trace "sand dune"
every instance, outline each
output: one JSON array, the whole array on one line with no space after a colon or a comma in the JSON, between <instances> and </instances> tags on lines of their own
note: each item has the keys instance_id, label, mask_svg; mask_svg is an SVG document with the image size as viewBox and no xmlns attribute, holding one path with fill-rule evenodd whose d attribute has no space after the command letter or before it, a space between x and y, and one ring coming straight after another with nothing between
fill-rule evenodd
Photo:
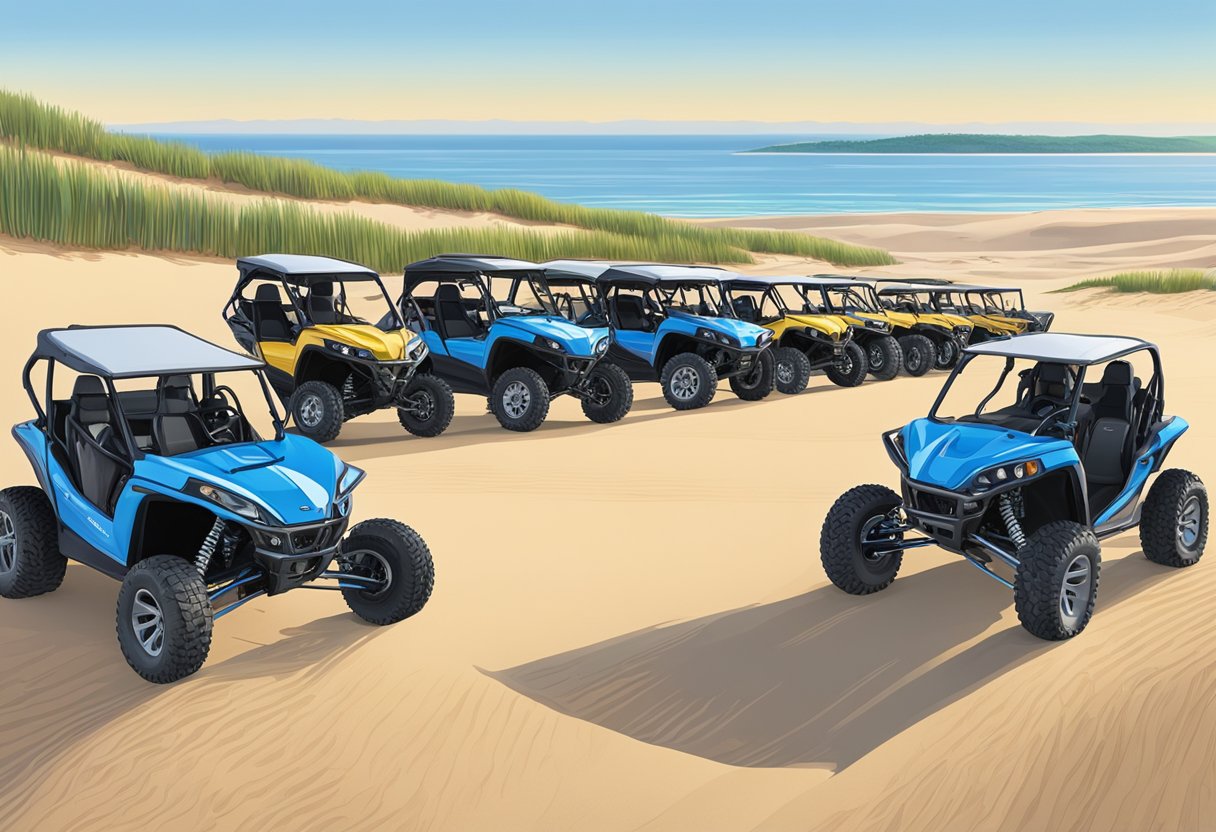
<instances>
[{"instance_id":1,"label":"sand dune","mask_svg":"<svg viewBox=\"0 0 1216 832\"><path fill-rule=\"evenodd\" d=\"M478 398L461 396L450 432L434 441L407 437L388 413L350 423L334 450L370 472L356 502L357 519L388 514L416 526L436 553L437 593L421 616L385 630L362 625L332 593L298 592L253 602L220 622L210 661L198 675L170 688L148 686L126 668L112 633L116 583L75 566L58 592L0 606L0 830L148 829L689 830L1211 830L1216 810L1216 564L1175 572L1148 564L1133 533L1107 542L1097 615L1082 637L1061 645L1039 642L1018 627L1009 593L955 558L930 549L911 554L892 589L862 600L827 587L815 553L820 518L837 494L859 481L893 482L877 433L927 410L941 381L935 376L843 390L817 377L804 395L743 404L725 389L707 410L679 415L667 410L654 385L640 386L634 412L614 427L589 424L573 401L559 400L542 430L522 436L501 431ZM1168 408L1194 425L1171 459L1215 483L1216 387L1212 383L1216 298L1044 293L1085 272L1096 248L1124 245L1095 231L1003 253L994 265L967 251L967 218L939 218L923 225L942 250L895 250L906 263L887 271L915 275L936 261L1002 278L1030 270L1029 303L1057 310L1059 330L1121 332L1155 338L1166 352ZM0 271L22 298L0 310L9 348L0 357L0 413L9 424L29 417L16 380L38 328L75 322L170 321L229 344L219 313L236 273L229 263L119 254L71 253L0 239ZM26 460L10 440L0 444L4 482L32 482ZM1059 229L1075 220L1035 214L1017 219L1032 240L1037 223ZM828 266L770 258L755 270ZM1159 266L1144 250L1111 256Z\"/></svg>"}]
</instances>

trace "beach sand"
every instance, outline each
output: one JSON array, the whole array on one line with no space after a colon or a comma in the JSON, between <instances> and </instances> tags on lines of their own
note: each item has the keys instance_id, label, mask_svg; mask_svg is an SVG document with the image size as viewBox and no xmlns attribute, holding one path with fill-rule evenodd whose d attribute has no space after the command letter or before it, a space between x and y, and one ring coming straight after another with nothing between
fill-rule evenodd
<instances>
[{"instance_id":1,"label":"beach sand","mask_svg":"<svg viewBox=\"0 0 1216 832\"><path fill-rule=\"evenodd\" d=\"M148 685L126 668L113 634L116 582L76 565L53 595L0 603L0 830L204 829L613 830L1211 830L1216 809L1216 562L1177 572L1146 562L1134 532L1106 541L1097 613L1085 634L1065 644L1038 641L1018 626L1009 591L935 548L911 552L895 585L874 597L852 598L828 585L817 559L819 524L837 494L860 482L897 483L878 434L928 410L942 375L839 389L817 376L805 394L745 404L723 387L706 410L675 414L652 385L638 385L634 411L617 426L592 425L569 398L556 401L546 425L530 435L502 431L477 397L460 396L453 426L439 439L409 438L388 412L350 422L332 449L370 474L356 497L355 520L386 514L415 526L433 549L438 579L432 601L418 617L382 630L360 623L335 593L303 592L253 602L219 622L210 659L199 674L169 688ZM1028 305L1057 311L1056 330L1144 335L1163 346L1168 410L1192 422L1170 461L1216 483L1216 397L1211 364L1216 342L1216 295L1124 297L1101 292L1046 295L1072 279L1121 268L1216 264L1216 212L1162 210L967 217L915 216L808 218L759 221L891 248L904 262L883 272L1026 279ZM108 253L70 253L0 239L0 274L8 280L0 416L10 425L31 416L17 381L38 329L71 323L172 322L228 346L232 340L219 315L236 275L227 262ZM27 460L11 440L0 444L3 483L33 483ZM831 267L769 257L753 271Z\"/></svg>"}]
</instances>

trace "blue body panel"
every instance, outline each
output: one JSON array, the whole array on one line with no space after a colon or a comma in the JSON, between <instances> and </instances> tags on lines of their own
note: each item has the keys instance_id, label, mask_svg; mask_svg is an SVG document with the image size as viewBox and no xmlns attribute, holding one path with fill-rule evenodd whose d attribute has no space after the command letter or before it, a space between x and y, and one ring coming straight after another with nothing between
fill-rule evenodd
<instances>
[{"instance_id":1,"label":"blue body panel","mask_svg":"<svg viewBox=\"0 0 1216 832\"><path fill-rule=\"evenodd\" d=\"M902 429L903 447L909 463L909 477L916 481L953 491L962 489L984 470L1004 463L1035 459L1040 459L1046 471L1078 465L1079 459L1073 444L1065 439L1035 436L995 426L972 423L945 423L923 418L910 423Z\"/></svg>"},{"instance_id":2,"label":"blue body panel","mask_svg":"<svg viewBox=\"0 0 1216 832\"><path fill-rule=\"evenodd\" d=\"M48 448L47 436L32 421L14 427L14 435L26 449L40 481L55 505L61 523L102 554L125 566L139 510L143 502L157 493L178 502L195 504L234 522L246 524L250 521L203 497L181 492L190 478L211 484L259 504L274 526L316 523L328 518L345 464L328 450L306 437L288 434L281 440L218 446L168 458L149 454L135 461L132 474L118 498L113 519L84 499Z\"/></svg>"},{"instance_id":3,"label":"blue body panel","mask_svg":"<svg viewBox=\"0 0 1216 832\"><path fill-rule=\"evenodd\" d=\"M1134 464L1127 483L1122 491L1098 517L1094 522L1093 526L1100 526L1112 520L1138 498L1148 478L1159 465L1173 444L1188 428L1189 424L1180 417L1174 417L1160 430Z\"/></svg>"},{"instance_id":4,"label":"blue body panel","mask_svg":"<svg viewBox=\"0 0 1216 832\"><path fill-rule=\"evenodd\" d=\"M546 315L504 316L494 321L485 337L479 338L468 337L443 339L438 331L427 328L422 335L429 349L434 353L461 361L483 370L487 367L495 345L504 340L532 345L538 336L549 339L561 344L566 354L578 358L594 358L596 344L611 334L607 327L590 328L577 325L564 318Z\"/></svg>"},{"instance_id":5,"label":"blue body panel","mask_svg":"<svg viewBox=\"0 0 1216 832\"><path fill-rule=\"evenodd\" d=\"M752 349L757 347L760 339L768 335L770 331L757 325L731 318L707 317L672 310L653 333L631 330L614 330L614 339L616 344L637 356L651 366L655 366L660 347L665 337L673 334L694 337L699 329L709 329L729 335L737 340L742 349Z\"/></svg>"}]
</instances>

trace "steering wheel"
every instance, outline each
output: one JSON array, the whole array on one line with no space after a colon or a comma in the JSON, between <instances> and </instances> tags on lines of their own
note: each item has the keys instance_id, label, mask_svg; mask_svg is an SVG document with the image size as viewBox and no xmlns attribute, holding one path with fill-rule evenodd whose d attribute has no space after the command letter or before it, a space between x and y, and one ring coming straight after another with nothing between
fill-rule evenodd
<instances>
[{"instance_id":1,"label":"steering wheel","mask_svg":"<svg viewBox=\"0 0 1216 832\"><path fill-rule=\"evenodd\" d=\"M1037 436L1045 427L1054 426L1058 417L1069 412L1070 408L1069 406L1055 408L1045 415L1040 422L1031 433L1032 436Z\"/></svg>"},{"instance_id":2,"label":"steering wheel","mask_svg":"<svg viewBox=\"0 0 1216 832\"><path fill-rule=\"evenodd\" d=\"M236 396L227 386L221 386L214 389L211 397L200 406L199 414L204 427L214 442L222 444L244 441L244 425L242 413L230 402L229 395Z\"/></svg>"}]
</instances>

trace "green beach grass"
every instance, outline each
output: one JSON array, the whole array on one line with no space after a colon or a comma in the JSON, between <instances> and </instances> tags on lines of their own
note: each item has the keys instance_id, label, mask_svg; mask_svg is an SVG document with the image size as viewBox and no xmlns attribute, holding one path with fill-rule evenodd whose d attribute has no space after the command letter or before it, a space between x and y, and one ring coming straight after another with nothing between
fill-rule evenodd
<instances>
[{"instance_id":1,"label":"green beach grass","mask_svg":"<svg viewBox=\"0 0 1216 832\"><path fill-rule=\"evenodd\" d=\"M399 272L405 264L446 251L490 252L536 261L558 258L658 259L676 262L745 263L751 255L723 241L689 239L680 235L631 236L602 231L574 230L555 234L503 228L406 231L353 214L321 213L302 203L270 199L246 206L153 183L114 177L78 161L58 161L44 153L0 145L0 235L91 249L189 253L226 258L271 251L327 255L364 263L383 273Z\"/></svg>"},{"instance_id":2,"label":"green beach grass","mask_svg":"<svg viewBox=\"0 0 1216 832\"><path fill-rule=\"evenodd\" d=\"M405 180L374 172L341 172L310 162L241 152L209 154L187 144L111 132L84 115L41 102L31 96L0 90L0 139L7 143L131 166L142 171L195 180L217 180L264 193L308 199L368 201L438 209L494 213L527 221L564 225L601 233L594 238L607 247L590 250L585 256L617 258L607 241L621 237L633 239L633 258L653 260L672 259L668 252L687 251L683 262L751 263L750 252L804 256L843 266L889 265L897 262L888 252L793 232L703 227L642 212L591 208L554 201L533 193L511 189L489 190L477 186L430 180ZM504 230L501 238L528 232ZM17 203L14 210L34 210L27 204Z\"/></svg>"},{"instance_id":3,"label":"green beach grass","mask_svg":"<svg viewBox=\"0 0 1216 832\"><path fill-rule=\"evenodd\" d=\"M1127 272L1105 277L1087 279L1059 290L1055 292L1069 292L1094 288L1106 288L1123 293L1140 293L1171 294L1195 291L1216 291L1216 270L1184 269Z\"/></svg>"}]
</instances>

